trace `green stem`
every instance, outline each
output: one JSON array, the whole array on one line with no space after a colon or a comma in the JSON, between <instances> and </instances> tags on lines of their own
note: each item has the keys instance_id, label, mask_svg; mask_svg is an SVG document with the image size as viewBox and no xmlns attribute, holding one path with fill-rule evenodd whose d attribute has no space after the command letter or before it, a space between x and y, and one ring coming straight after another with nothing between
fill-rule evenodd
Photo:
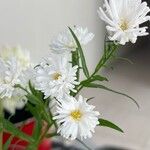
<instances>
[{"instance_id":1,"label":"green stem","mask_svg":"<svg viewBox=\"0 0 150 150\"><path fill-rule=\"evenodd\" d=\"M51 138L57 136L58 136L60 135L56 132L52 133L48 134L47 133L46 138Z\"/></svg>"},{"instance_id":2,"label":"green stem","mask_svg":"<svg viewBox=\"0 0 150 150\"><path fill-rule=\"evenodd\" d=\"M0 150L4 149L3 148L3 125L2 121L3 117L3 110L2 101L0 99Z\"/></svg>"},{"instance_id":3,"label":"green stem","mask_svg":"<svg viewBox=\"0 0 150 150\"><path fill-rule=\"evenodd\" d=\"M51 123L50 128L53 124L55 128L56 131L58 128L58 126L56 120L53 119L53 115L51 111L49 111L49 114L52 121L52 125Z\"/></svg>"},{"instance_id":4,"label":"green stem","mask_svg":"<svg viewBox=\"0 0 150 150\"><path fill-rule=\"evenodd\" d=\"M107 56L107 52L106 49L103 55L101 60L100 58L100 60L93 74L91 75L95 75L107 62L113 55L113 53L117 50L118 46L116 45L114 48L113 47Z\"/></svg>"},{"instance_id":5,"label":"green stem","mask_svg":"<svg viewBox=\"0 0 150 150\"><path fill-rule=\"evenodd\" d=\"M54 120L53 119L53 115L51 111L49 111L49 115L51 119L51 124L46 123L48 124L47 125L43 133L40 137L38 143L39 145L40 143L46 136L46 135L50 128L54 125L56 132L58 128L56 121Z\"/></svg>"},{"instance_id":6,"label":"green stem","mask_svg":"<svg viewBox=\"0 0 150 150\"><path fill-rule=\"evenodd\" d=\"M88 150L93 150L85 144L85 143L78 139L75 139L80 143Z\"/></svg>"},{"instance_id":7,"label":"green stem","mask_svg":"<svg viewBox=\"0 0 150 150\"><path fill-rule=\"evenodd\" d=\"M74 51L72 53L72 67L73 67L77 65L78 67L80 66L79 61L79 55L78 50ZM79 68L77 70L77 74L76 72L77 76L77 81L79 81Z\"/></svg>"},{"instance_id":8,"label":"green stem","mask_svg":"<svg viewBox=\"0 0 150 150\"><path fill-rule=\"evenodd\" d=\"M76 94L73 96L75 96L84 88L84 84L82 83L89 82L90 82L91 78L93 78L94 75L104 66L105 66L105 65L110 59L113 55L116 50L118 49L118 45L114 45L116 46L111 47L110 51L107 51L107 48L105 47L104 53L102 57L96 67L94 72L93 73L88 79L84 80L79 84L81 85L78 85L78 89Z\"/></svg>"},{"instance_id":9,"label":"green stem","mask_svg":"<svg viewBox=\"0 0 150 150\"><path fill-rule=\"evenodd\" d=\"M50 128L50 127L51 126L47 125L45 130L41 136L40 137L38 144L40 144L45 137Z\"/></svg>"}]
</instances>

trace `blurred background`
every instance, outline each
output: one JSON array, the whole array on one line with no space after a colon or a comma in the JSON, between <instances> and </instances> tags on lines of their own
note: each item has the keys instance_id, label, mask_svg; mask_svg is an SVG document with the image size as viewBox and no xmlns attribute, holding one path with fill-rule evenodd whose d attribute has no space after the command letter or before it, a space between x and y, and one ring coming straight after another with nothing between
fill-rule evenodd
<instances>
[{"instance_id":1,"label":"blurred background","mask_svg":"<svg viewBox=\"0 0 150 150\"><path fill-rule=\"evenodd\" d=\"M134 103L125 97L101 90L90 89L81 91L84 97L96 97L91 103L96 105L101 114L101 117L108 119L116 123L124 130L124 134L119 133L110 129L104 128L97 128L93 138L85 142L89 144L92 149L98 148L112 147L124 148L131 150L150 150L150 78L150 72L149 68L150 64L150 36L138 39L137 44L131 45L131 44L120 48L120 55L131 60L133 64L124 61L118 60L113 61L110 67L105 69L103 70L102 74L108 76L109 82L105 84L111 88L128 94L136 99L140 106L139 111ZM50 51L49 48L50 41L60 32L64 30L68 26L79 25L84 27L88 27L89 30L95 34L95 38L88 46L84 48L85 54L87 58L87 62L91 72L93 71L94 67L102 55L104 42L104 37L106 32L104 24L99 18L97 14L97 10L99 6L102 6L102 1L98 0L31 0L0 0L0 46L8 45L10 46L21 45L23 49L24 47L31 51L31 56L34 62L39 62L43 57L48 55ZM113 70L110 68L113 66Z\"/></svg>"}]
</instances>

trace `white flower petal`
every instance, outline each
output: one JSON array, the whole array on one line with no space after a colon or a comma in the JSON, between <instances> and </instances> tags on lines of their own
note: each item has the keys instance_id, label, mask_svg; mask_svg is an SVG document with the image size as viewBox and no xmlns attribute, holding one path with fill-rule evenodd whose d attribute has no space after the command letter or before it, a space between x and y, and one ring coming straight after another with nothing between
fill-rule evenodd
<instances>
[{"instance_id":1,"label":"white flower petal","mask_svg":"<svg viewBox=\"0 0 150 150\"><path fill-rule=\"evenodd\" d=\"M69 30L70 29L66 30L58 35L58 37L54 40L52 42L50 46L52 50L56 53L63 53L68 52L75 51L77 47L76 43L72 35ZM94 34L93 33L89 33L87 28L83 29L82 27L74 27L73 30L75 34L79 40L80 44L83 46L87 45L94 37Z\"/></svg>"},{"instance_id":2,"label":"white flower petal","mask_svg":"<svg viewBox=\"0 0 150 150\"><path fill-rule=\"evenodd\" d=\"M62 99L56 109L54 120L55 118L59 126L58 131L62 136L68 139L73 140L77 138L79 136L82 138L80 139L86 138L84 139L92 137L92 132L93 134L94 130L98 123L98 120L99 112L97 112L93 110L95 107L88 104L87 105L86 99L85 99L81 96L79 96L78 100L72 97L68 97L62 98ZM73 113L75 114L72 114Z\"/></svg>"},{"instance_id":3,"label":"white flower petal","mask_svg":"<svg viewBox=\"0 0 150 150\"><path fill-rule=\"evenodd\" d=\"M69 91L76 92L75 87L75 85L77 85L80 83L76 81L76 74L78 66L76 66L72 67L68 59L68 55L52 54L51 54L49 58L47 60L47 65L36 67L35 72L35 85L36 89L40 90L44 93L45 97L46 98L50 96L53 97L60 98L64 96L65 94L69 94L71 92Z\"/></svg>"},{"instance_id":4,"label":"white flower petal","mask_svg":"<svg viewBox=\"0 0 150 150\"><path fill-rule=\"evenodd\" d=\"M107 24L106 28L109 34L109 36L110 40L117 41L121 44L123 45L130 41L133 43L135 43L137 39L138 36L145 36L149 34L139 25L143 24L143 23L150 20L150 16L148 15L146 15L150 12L150 8L148 7L146 2L142 2L141 0L130 0L132 1L126 0L104 0L104 10L100 7L98 11L99 16L102 20L106 22Z\"/></svg>"}]
</instances>

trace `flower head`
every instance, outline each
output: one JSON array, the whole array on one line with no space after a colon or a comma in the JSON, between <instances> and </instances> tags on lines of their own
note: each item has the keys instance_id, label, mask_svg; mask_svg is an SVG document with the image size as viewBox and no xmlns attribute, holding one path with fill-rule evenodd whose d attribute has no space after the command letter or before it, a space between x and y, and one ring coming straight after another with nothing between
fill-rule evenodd
<instances>
[{"instance_id":1,"label":"flower head","mask_svg":"<svg viewBox=\"0 0 150 150\"><path fill-rule=\"evenodd\" d=\"M147 27L141 27L140 25L145 22L149 20L150 20L150 16L146 15L150 12L150 8L148 7L146 2L141 2L141 0L105 0L104 7L105 10L104 10L100 7L98 11L98 13L101 19L107 23L107 24L106 28L109 34L109 39L113 41L117 41L121 44L123 45L130 41L133 43L135 43L137 39L138 36L144 36L148 35L148 32L146 32Z\"/></svg>"},{"instance_id":2,"label":"flower head","mask_svg":"<svg viewBox=\"0 0 150 150\"><path fill-rule=\"evenodd\" d=\"M16 83L17 85L20 81L19 80L20 70L21 72L20 67L19 65L15 59L11 59L11 60L4 62L1 58L0 61L0 99L7 98L11 98L12 95L15 88L14 87Z\"/></svg>"},{"instance_id":3,"label":"flower head","mask_svg":"<svg viewBox=\"0 0 150 150\"><path fill-rule=\"evenodd\" d=\"M62 53L68 51L66 52L75 51L77 47L77 46L73 37L69 30L65 30L65 31L59 34L57 38L58 39L53 40L50 46L52 50L53 50L58 53ZM94 35L93 33L89 33L87 28L83 29L82 27L74 27L73 30L75 34L79 40L81 45L84 46L87 44L93 39Z\"/></svg>"},{"instance_id":4,"label":"flower head","mask_svg":"<svg viewBox=\"0 0 150 150\"><path fill-rule=\"evenodd\" d=\"M93 110L95 107L91 105L89 105L86 101L86 99L81 96L80 95L78 100L77 100L73 97L66 97L63 99L61 99L56 109L56 116L54 117L59 125L58 132L59 133L64 137L68 139L74 140L75 139L79 136L82 138L80 139L86 138L88 137L89 139L92 135L92 131L93 133L95 128L99 123L98 120L99 112Z\"/></svg>"},{"instance_id":5,"label":"flower head","mask_svg":"<svg viewBox=\"0 0 150 150\"><path fill-rule=\"evenodd\" d=\"M16 109L20 109L24 106L26 102L25 93L21 90L17 88L15 88L15 85L19 84L25 86L23 87L27 86L28 82L24 83L26 76L25 78L25 73L31 66L31 64L29 54L27 51L23 51L20 47L16 47L12 48L6 47L8 48L1 49L0 52L0 99L2 103L4 109L8 111L10 113L14 114Z\"/></svg>"},{"instance_id":6,"label":"flower head","mask_svg":"<svg viewBox=\"0 0 150 150\"><path fill-rule=\"evenodd\" d=\"M37 89L42 91L45 95L45 98L50 97L48 96L55 97L61 97L66 94L68 94L71 92L69 91L77 92L74 90L75 86L75 85L79 84L76 80L76 74L78 66L71 67L73 66L68 62L68 58L66 55L52 54L51 55L44 63L41 63L41 65L35 68L35 85Z\"/></svg>"},{"instance_id":7,"label":"flower head","mask_svg":"<svg viewBox=\"0 0 150 150\"><path fill-rule=\"evenodd\" d=\"M12 58L15 58L18 62L22 68L24 70L29 67L30 67L31 64L30 55L29 51L25 50L24 50L19 46L13 47L9 47L7 46L0 50L0 57L5 61L6 61Z\"/></svg>"},{"instance_id":8,"label":"flower head","mask_svg":"<svg viewBox=\"0 0 150 150\"><path fill-rule=\"evenodd\" d=\"M20 84L23 82L20 79L21 73L22 75L22 70L20 66L16 60L17 59L12 58L12 59L5 61L1 59L0 60L0 99L2 103L4 109L8 111L10 113L14 114L16 109L20 109L23 108L26 102L25 94L26 93L21 90L16 88L15 87L16 84Z\"/></svg>"}]
</instances>

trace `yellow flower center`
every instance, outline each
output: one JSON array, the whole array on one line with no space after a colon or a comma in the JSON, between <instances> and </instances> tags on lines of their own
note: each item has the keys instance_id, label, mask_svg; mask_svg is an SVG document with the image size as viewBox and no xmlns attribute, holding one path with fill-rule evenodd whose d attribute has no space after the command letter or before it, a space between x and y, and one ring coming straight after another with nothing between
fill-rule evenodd
<instances>
[{"instance_id":1,"label":"yellow flower center","mask_svg":"<svg viewBox=\"0 0 150 150\"><path fill-rule=\"evenodd\" d=\"M76 111L72 111L70 115L75 121L79 121L81 119L82 115L81 111L79 110L74 110Z\"/></svg>"},{"instance_id":2,"label":"yellow flower center","mask_svg":"<svg viewBox=\"0 0 150 150\"><path fill-rule=\"evenodd\" d=\"M120 27L123 31L127 30L129 28L129 24L127 20L121 20Z\"/></svg>"},{"instance_id":3,"label":"yellow flower center","mask_svg":"<svg viewBox=\"0 0 150 150\"><path fill-rule=\"evenodd\" d=\"M57 72L53 74L52 77L54 80L58 80L59 78L60 76L61 78L61 74Z\"/></svg>"}]
</instances>

